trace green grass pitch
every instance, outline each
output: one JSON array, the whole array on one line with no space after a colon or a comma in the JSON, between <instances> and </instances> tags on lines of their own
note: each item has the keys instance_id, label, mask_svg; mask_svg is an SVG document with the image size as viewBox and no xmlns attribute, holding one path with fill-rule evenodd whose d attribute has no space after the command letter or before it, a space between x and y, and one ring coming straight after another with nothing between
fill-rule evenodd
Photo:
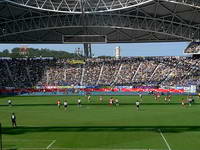
<instances>
[{"instance_id":1,"label":"green grass pitch","mask_svg":"<svg viewBox=\"0 0 200 150\"><path fill-rule=\"evenodd\" d=\"M103 96L103 104L99 100L99 96L92 96L91 99L92 102L88 102L85 96L47 96L23 97L18 96L14 97L0 97L0 121L2 125L3 149L14 150L42 150L46 149L55 150L127 150L200 150L200 99L195 96L195 103L190 108L187 104L185 108L181 106L181 99L187 96L172 96L171 104L165 103L164 101L164 97L161 97L160 101L155 101L153 96L144 96L141 106L141 110L137 111L135 104L136 100L140 99L139 96L112 96L118 98L120 103L118 107L108 105L108 100L111 96ZM66 111L61 106L60 110L55 103L59 98L62 102L67 99L69 106ZM14 111L17 117L17 128L11 128L10 114ZM7 106L7 101L9 98L13 101L14 106L10 107ZM80 97L83 105L79 108L77 105L77 99Z\"/></svg>"}]
</instances>

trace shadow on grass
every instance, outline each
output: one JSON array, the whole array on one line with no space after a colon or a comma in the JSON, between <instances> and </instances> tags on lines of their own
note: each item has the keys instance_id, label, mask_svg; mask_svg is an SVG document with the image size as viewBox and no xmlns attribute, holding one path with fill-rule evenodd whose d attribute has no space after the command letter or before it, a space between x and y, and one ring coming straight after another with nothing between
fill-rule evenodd
<instances>
[{"instance_id":1,"label":"shadow on grass","mask_svg":"<svg viewBox=\"0 0 200 150\"><path fill-rule=\"evenodd\" d=\"M29 107L38 106L56 106L56 104L15 104L12 106L28 106L26 107L31 106ZM169 103L171 104L165 103L143 103L140 105L164 105L168 106L173 105L181 105L181 103ZM103 104L99 103L85 103L81 104L84 106L85 104L85 106L92 105L110 105L107 103L101 103ZM135 103L120 103L120 105L135 105ZM69 102L69 106L73 106L78 104L75 103L72 103L70 104ZM9 106L6 104L1 104L0 107L5 106ZM200 103L193 103L195 104L191 104L194 105L200 105Z\"/></svg>"},{"instance_id":2,"label":"shadow on grass","mask_svg":"<svg viewBox=\"0 0 200 150\"><path fill-rule=\"evenodd\" d=\"M3 127L2 130L2 134L7 134L12 135L28 133L47 132L70 132L141 132L145 131L156 132L160 132L160 130L164 133L176 133L192 131L200 131L200 126L65 126L67 127L62 126L36 127L21 126L16 128L8 127Z\"/></svg>"}]
</instances>

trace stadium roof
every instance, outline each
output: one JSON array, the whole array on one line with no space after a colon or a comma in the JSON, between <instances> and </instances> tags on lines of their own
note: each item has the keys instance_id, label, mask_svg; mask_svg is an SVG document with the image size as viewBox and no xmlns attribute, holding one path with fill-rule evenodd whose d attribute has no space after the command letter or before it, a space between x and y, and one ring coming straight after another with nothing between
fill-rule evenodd
<instances>
[{"instance_id":1,"label":"stadium roof","mask_svg":"<svg viewBox=\"0 0 200 150\"><path fill-rule=\"evenodd\" d=\"M0 0L0 43L63 43L63 35L106 35L108 43L115 43L122 42L126 43L139 42L188 41L199 41L200 37L200 0L121 0Z\"/></svg>"}]
</instances>

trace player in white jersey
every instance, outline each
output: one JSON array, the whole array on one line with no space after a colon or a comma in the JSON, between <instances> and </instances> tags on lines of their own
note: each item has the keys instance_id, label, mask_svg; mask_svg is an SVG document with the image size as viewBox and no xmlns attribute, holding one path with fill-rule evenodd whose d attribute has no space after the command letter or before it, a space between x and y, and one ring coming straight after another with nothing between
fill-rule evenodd
<instances>
[{"instance_id":1,"label":"player in white jersey","mask_svg":"<svg viewBox=\"0 0 200 150\"><path fill-rule=\"evenodd\" d=\"M10 100L8 100L8 105L11 106L12 106L12 101Z\"/></svg>"},{"instance_id":2,"label":"player in white jersey","mask_svg":"<svg viewBox=\"0 0 200 150\"><path fill-rule=\"evenodd\" d=\"M116 97L115 101L115 105L118 106L119 106L119 101Z\"/></svg>"},{"instance_id":3,"label":"player in white jersey","mask_svg":"<svg viewBox=\"0 0 200 150\"><path fill-rule=\"evenodd\" d=\"M111 97L109 100L109 105L112 106L113 104L113 100L115 100Z\"/></svg>"},{"instance_id":4,"label":"player in white jersey","mask_svg":"<svg viewBox=\"0 0 200 150\"><path fill-rule=\"evenodd\" d=\"M17 126L16 121L16 117L14 113L12 113L11 118L12 126L15 127Z\"/></svg>"},{"instance_id":5,"label":"player in white jersey","mask_svg":"<svg viewBox=\"0 0 200 150\"><path fill-rule=\"evenodd\" d=\"M78 107L81 107L81 99L79 97L78 102Z\"/></svg>"},{"instance_id":6,"label":"player in white jersey","mask_svg":"<svg viewBox=\"0 0 200 150\"><path fill-rule=\"evenodd\" d=\"M171 95L169 95L168 98L168 102L170 105L171 101Z\"/></svg>"},{"instance_id":7,"label":"player in white jersey","mask_svg":"<svg viewBox=\"0 0 200 150\"><path fill-rule=\"evenodd\" d=\"M188 99L189 106L193 105L192 104L192 98L190 96Z\"/></svg>"},{"instance_id":8,"label":"player in white jersey","mask_svg":"<svg viewBox=\"0 0 200 150\"><path fill-rule=\"evenodd\" d=\"M165 96L164 101L167 102L168 98L168 96Z\"/></svg>"},{"instance_id":9,"label":"player in white jersey","mask_svg":"<svg viewBox=\"0 0 200 150\"><path fill-rule=\"evenodd\" d=\"M101 95L99 98L100 102L103 102L103 97Z\"/></svg>"},{"instance_id":10,"label":"player in white jersey","mask_svg":"<svg viewBox=\"0 0 200 150\"><path fill-rule=\"evenodd\" d=\"M143 99L143 95L140 93L139 95L140 99L141 103Z\"/></svg>"},{"instance_id":11,"label":"player in white jersey","mask_svg":"<svg viewBox=\"0 0 200 150\"><path fill-rule=\"evenodd\" d=\"M89 103L90 101L91 103L91 96L90 95L87 97Z\"/></svg>"},{"instance_id":12,"label":"player in white jersey","mask_svg":"<svg viewBox=\"0 0 200 150\"><path fill-rule=\"evenodd\" d=\"M64 109L67 110L68 102L66 101L64 101L63 106L64 104Z\"/></svg>"},{"instance_id":13,"label":"player in white jersey","mask_svg":"<svg viewBox=\"0 0 200 150\"><path fill-rule=\"evenodd\" d=\"M136 104L137 110L141 109L139 108L140 106L140 103L137 99Z\"/></svg>"}]
</instances>

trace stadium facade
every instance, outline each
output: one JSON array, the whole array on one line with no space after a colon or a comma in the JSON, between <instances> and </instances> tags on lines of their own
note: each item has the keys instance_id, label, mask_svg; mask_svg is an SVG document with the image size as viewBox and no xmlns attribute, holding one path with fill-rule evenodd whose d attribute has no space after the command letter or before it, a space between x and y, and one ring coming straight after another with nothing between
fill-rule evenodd
<instances>
[{"instance_id":1,"label":"stadium facade","mask_svg":"<svg viewBox=\"0 0 200 150\"><path fill-rule=\"evenodd\" d=\"M107 43L145 42L180 41L199 41L200 37L200 1L196 0L188 0L190 1L182 0L0 0L0 43L63 43L63 37L66 35L100 35L105 36Z\"/></svg>"}]
</instances>

